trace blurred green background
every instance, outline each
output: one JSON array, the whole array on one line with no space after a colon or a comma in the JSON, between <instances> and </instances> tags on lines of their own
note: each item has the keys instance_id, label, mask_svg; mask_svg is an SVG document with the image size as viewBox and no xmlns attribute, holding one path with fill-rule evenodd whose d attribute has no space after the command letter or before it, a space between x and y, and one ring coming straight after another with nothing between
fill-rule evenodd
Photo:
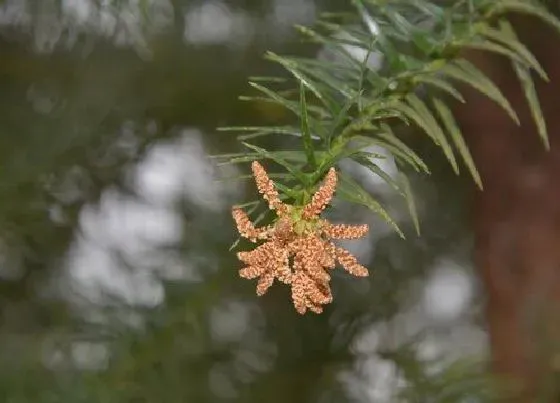
<instances>
[{"instance_id":1,"label":"blurred green background","mask_svg":"<svg viewBox=\"0 0 560 403\"><path fill-rule=\"evenodd\" d=\"M299 316L292 308L287 287L277 285L262 299L254 295L254 283L237 278L239 263L228 249L236 236L229 213L230 205L255 198L252 182L226 179L248 173L246 166L215 166L208 155L240 150L233 137L215 127L272 123L285 118L285 112L267 104L240 102L237 96L249 93L247 77L279 74L279 69L261 59L265 51L328 57L321 49L300 42L291 26L312 23L321 12L345 10L347 0L289 0L0 0L0 402L33 402L193 402L477 402L484 398L484 375L479 364L486 358L486 336L479 317L478 285L471 271L471 240L468 225L468 177L456 179L428 144L416 144L434 168L432 177L412 177L424 233L418 238L400 201L381 180L349 163L343 165L390 209L409 235L404 242L369 212L336 201L332 221L371 223L371 237L347 245L371 269L370 279L356 279L339 272L333 277L334 302L323 315ZM394 168L390 158L379 163L391 173Z\"/></svg>"}]
</instances>

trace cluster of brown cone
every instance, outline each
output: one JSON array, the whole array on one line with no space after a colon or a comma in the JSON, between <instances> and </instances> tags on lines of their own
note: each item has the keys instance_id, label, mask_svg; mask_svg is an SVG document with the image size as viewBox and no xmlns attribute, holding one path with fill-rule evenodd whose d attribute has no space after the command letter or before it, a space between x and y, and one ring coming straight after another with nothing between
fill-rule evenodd
<instances>
[{"instance_id":1,"label":"cluster of brown cone","mask_svg":"<svg viewBox=\"0 0 560 403\"><path fill-rule=\"evenodd\" d=\"M303 314L308 310L321 314L324 305L332 302L329 270L334 269L337 261L349 274L361 277L368 276L368 270L348 251L334 244L332 239L357 239L363 237L369 231L366 224L358 225L332 224L319 216L330 202L336 189L337 177L335 169L331 168L325 178L322 185L305 206L294 206L283 203L272 181L268 176L262 165L255 161L252 165L252 170L259 192L268 203L270 209L275 211L278 217L274 225L256 228L245 212L238 207L233 207L232 214L241 236L253 242L266 241L251 251L240 252L236 255L247 266L240 270L240 277L248 279L258 279L257 288L257 295L264 295L276 279L291 286L293 304L298 313Z\"/></svg>"}]
</instances>

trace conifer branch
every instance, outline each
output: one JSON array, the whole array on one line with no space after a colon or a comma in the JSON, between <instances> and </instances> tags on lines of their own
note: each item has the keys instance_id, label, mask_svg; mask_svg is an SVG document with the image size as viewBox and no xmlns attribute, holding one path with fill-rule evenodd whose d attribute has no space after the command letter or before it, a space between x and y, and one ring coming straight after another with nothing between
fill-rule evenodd
<instances>
[{"instance_id":1,"label":"conifer branch","mask_svg":"<svg viewBox=\"0 0 560 403\"><path fill-rule=\"evenodd\" d=\"M477 90L498 104L519 125L519 119L509 102L492 80L461 55L463 49L477 49L500 55L510 60L521 83L544 146L548 147L548 134L531 76L534 71L542 80L548 80L547 74L534 56L518 38L506 15L513 13L530 15L560 31L560 21L538 1L524 0L458 0L446 2L415 0L354 0L354 13L327 14L312 27L296 27L304 38L323 47L337 57L332 61L279 55L269 52L266 58L280 65L293 76L291 80L265 78L249 83L261 95L242 98L246 100L278 104L291 112L299 122L276 127L228 127L221 130L239 132L239 139L248 150L239 154L216 156L219 163L241 163L270 159L288 172L282 179L274 182L280 191L281 197L303 205L314 192L325 174L342 159L348 158L377 173L401 194L412 209L414 204L409 191L375 165L366 149L373 145L384 147L392 154L403 173L409 169L429 174L429 167L416 153L396 136L392 128L397 124L416 125L440 150L458 175L461 161L482 190L482 182L461 132L446 101L449 97L465 102L456 84L465 84ZM342 175L337 196L368 207L379 214L401 233L384 208L360 185ZM289 150L268 150L252 143L270 135L301 137L300 147ZM382 66L378 70L371 65L372 56L384 58Z\"/></svg>"}]
</instances>

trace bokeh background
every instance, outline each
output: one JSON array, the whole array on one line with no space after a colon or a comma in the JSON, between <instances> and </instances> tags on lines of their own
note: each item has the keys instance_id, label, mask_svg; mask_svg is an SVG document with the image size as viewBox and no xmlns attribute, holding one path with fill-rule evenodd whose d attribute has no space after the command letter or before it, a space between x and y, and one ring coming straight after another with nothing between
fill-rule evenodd
<instances>
[{"instance_id":1,"label":"bokeh background","mask_svg":"<svg viewBox=\"0 0 560 403\"><path fill-rule=\"evenodd\" d=\"M321 12L345 10L347 0L4 0L0 2L0 402L147 402L151 403L258 402L396 402L476 401L477 383L465 386L474 395L456 399L460 382L475 382L456 367L482 369L487 353L487 338L479 312L483 300L472 269L468 203L470 191L469 177L455 177L431 146L418 140L416 145L433 169L431 177L411 177L423 233L418 237L401 201L381 179L349 162L341 164L389 209L409 237L403 240L371 213L335 200L332 221L371 223L369 238L346 244L372 271L370 279L355 279L338 270L333 280L334 302L322 315L299 316L291 305L287 286L276 286L262 299L254 294L254 283L237 278L240 264L229 249L236 236L229 211L231 205L256 198L251 180L233 178L248 174L247 165L216 165L211 155L241 151L232 134L215 130L219 126L271 124L287 117L275 105L241 102L237 96L249 94L248 77L284 74L261 57L265 51L332 58L319 47L302 43L293 29L294 24L312 24ZM397 172L390 155L378 162L390 175ZM383 64L382 56L373 54L370 68ZM271 139L268 146L280 145L283 140Z\"/></svg>"}]
</instances>

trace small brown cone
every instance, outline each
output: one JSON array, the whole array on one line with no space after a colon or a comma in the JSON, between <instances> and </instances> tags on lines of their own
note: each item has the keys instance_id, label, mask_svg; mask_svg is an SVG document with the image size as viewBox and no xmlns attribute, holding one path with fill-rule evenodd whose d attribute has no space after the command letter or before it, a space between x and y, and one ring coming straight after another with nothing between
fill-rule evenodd
<instances>
[{"instance_id":1,"label":"small brown cone","mask_svg":"<svg viewBox=\"0 0 560 403\"><path fill-rule=\"evenodd\" d=\"M336 250L336 255L339 262L344 269L349 273L355 276L360 277L368 277L369 273L366 267L362 266L357 260L350 252L345 249L338 247Z\"/></svg>"},{"instance_id":2,"label":"small brown cone","mask_svg":"<svg viewBox=\"0 0 560 403\"><path fill-rule=\"evenodd\" d=\"M330 168L323 183L317 192L312 196L312 200L304 208L302 215L303 219L310 219L318 216L330 202L336 189L337 179L336 171L334 168Z\"/></svg>"},{"instance_id":3,"label":"small brown cone","mask_svg":"<svg viewBox=\"0 0 560 403\"><path fill-rule=\"evenodd\" d=\"M259 192L268 203L271 210L276 210L280 213L284 213L286 210L286 206L280 200L278 192L275 187L273 181L269 177L264 168L259 162L253 161L251 166L257 187Z\"/></svg>"}]
</instances>

